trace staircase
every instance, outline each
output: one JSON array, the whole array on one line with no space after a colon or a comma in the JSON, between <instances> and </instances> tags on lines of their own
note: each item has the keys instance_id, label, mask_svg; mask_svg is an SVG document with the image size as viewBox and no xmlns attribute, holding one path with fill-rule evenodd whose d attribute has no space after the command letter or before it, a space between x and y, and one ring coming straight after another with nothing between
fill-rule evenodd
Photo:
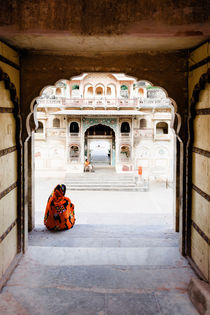
<instances>
[{"instance_id":1,"label":"staircase","mask_svg":"<svg viewBox=\"0 0 210 315\"><path fill-rule=\"evenodd\" d=\"M65 181L68 190L86 190L93 191L91 190L102 191L148 191L148 183L141 183L141 185L136 185L135 178L134 174L118 174L114 172L101 172L97 172L92 173L86 172L88 173L77 174L67 173Z\"/></svg>"}]
</instances>

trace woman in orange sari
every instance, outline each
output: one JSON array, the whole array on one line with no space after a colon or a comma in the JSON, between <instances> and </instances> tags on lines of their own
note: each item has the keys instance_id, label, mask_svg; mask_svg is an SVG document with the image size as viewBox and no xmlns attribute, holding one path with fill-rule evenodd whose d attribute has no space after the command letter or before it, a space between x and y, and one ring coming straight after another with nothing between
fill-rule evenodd
<instances>
[{"instance_id":1,"label":"woman in orange sari","mask_svg":"<svg viewBox=\"0 0 210 315\"><path fill-rule=\"evenodd\" d=\"M68 197L64 197L66 190L66 186L62 184L63 185L57 185L54 189L53 193L50 196L48 200L45 213L44 222L45 226L50 230L66 230L72 228L75 222L74 204L72 204L70 199Z\"/></svg>"}]
</instances>

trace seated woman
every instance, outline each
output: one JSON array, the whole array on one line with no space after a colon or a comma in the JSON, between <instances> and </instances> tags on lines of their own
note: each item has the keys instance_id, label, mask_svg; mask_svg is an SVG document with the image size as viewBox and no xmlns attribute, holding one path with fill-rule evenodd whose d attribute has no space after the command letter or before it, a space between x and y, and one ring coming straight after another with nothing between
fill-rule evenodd
<instances>
[{"instance_id":1,"label":"seated woman","mask_svg":"<svg viewBox=\"0 0 210 315\"><path fill-rule=\"evenodd\" d=\"M70 199L68 197L64 197L66 190L66 186L62 184L63 185L57 185L54 189L53 193L50 196L48 200L45 213L44 222L45 226L50 230L66 230L72 228L75 222L74 204L72 204Z\"/></svg>"},{"instance_id":2,"label":"seated woman","mask_svg":"<svg viewBox=\"0 0 210 315\"><path fill-rule=\"evenodd\" d=\"M87 158L85 161L84 168L84 172L94 172L93 166L92 165L88 160Z\"/></svg>"}]
</instances>

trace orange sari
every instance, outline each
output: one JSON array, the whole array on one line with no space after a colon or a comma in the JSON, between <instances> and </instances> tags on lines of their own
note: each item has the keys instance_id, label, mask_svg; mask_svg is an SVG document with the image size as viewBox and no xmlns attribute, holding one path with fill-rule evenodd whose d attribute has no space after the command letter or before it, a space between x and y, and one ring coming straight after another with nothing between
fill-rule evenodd
<instances>
[{"instance_id":1,"label":"orange sari","mask_svg":"<svg viewBox=\"0 0 210 315\"><path fill-rule=\"evenodd\" d=\"M57 185L48 200L45 213L44 222L45 226L50 230L66 230L72 228L75 222L74 204L72 204L70 199L68 197L64 197L66 189L65 185Z\"/></svg>"}]
</instances>

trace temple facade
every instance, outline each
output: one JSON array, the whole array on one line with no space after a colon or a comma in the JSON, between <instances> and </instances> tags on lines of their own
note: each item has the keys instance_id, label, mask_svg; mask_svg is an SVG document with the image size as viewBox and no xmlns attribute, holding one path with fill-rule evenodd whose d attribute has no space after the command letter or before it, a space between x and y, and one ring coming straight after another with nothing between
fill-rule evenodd
<instances>
[{"instance_id":1,"label":"temple facade","mask_svg":"<svg viewBox=\"0 0 210 315\"><path fill-rule=\"evenodd\" d=\"M126 172L136 172L141 165L142 169L142 176L146 178L173 181L174 159L174 135L170 126L173 119L173 107L171 101L167 96L164 90L146 81L138 81L134 78L120 73L116 74L110 73L86 73L68 80L60 80L53 86L46 87L37 99L37 118L38 128L35 134L35 166L37 170L48 169L58 169L68 172L84 172L84 162L86 158L94 165L103 165L114 167L117 173Z\"/></svg>"}]
</instances>

